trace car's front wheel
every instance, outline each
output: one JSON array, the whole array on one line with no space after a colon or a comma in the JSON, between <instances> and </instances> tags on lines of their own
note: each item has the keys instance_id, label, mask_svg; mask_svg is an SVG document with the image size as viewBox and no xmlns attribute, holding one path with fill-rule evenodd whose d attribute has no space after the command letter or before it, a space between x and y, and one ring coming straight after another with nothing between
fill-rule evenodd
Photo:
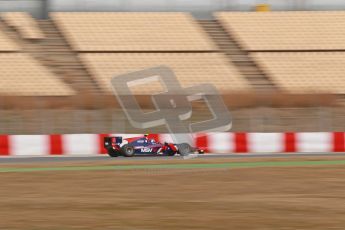
<instances>
[{"instance_id":1,"label":"car's front wheel","mask_svg":"<svg viewBox=\"0 0 345 230\"><path fill-rule=\"evenodd\" d=\"M134 156L134 148L131 146L125 145L122 147L123 155L126 157L130 157Z\"/></svg>"},{"instance_id":2,"label":"car's front wheel","mask_svg":"<svg viewBox=\"0 0 345 230\"><path fill-rule=\"evenodd\" d=\"M178 153L182 156L188 155L189 154L193 152L193 148L187 143L182 143L177 145L178 149Z\"/></svg>"}]
</instances>

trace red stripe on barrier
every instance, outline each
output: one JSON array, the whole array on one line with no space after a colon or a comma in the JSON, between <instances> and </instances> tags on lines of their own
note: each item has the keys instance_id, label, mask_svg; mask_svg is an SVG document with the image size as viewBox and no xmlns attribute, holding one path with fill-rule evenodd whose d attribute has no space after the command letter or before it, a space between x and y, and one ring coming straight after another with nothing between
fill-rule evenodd
<instances>
[{"instance_id":1,"label":"red stripe on barrier","mask_svg":"<svg viewBox=\"0 0 345 230\"><path fill-rule=\"evenodd\" d=\"M52 155L61 155L63 154L63 150L62 137L61 135L49 135L50 146L50 150L49 154Z\"/></svg>"},{"instance_id":2,"label":"red stripe on barrier","mask_svg":"<svg viewBox=\"0 0 345 230\"><path fill-rule=\"evenodd\" d=\"M208 145L208 139L206 134L200 134L202 135L197 135L195 140L195 144L197 148L204 150L205 152L209 152Z\"/></svg>"},{"instance_id":3,"label":"red stripe on barrier","mask_svg":"<svg viewBox=\"0 0 345 230\"><path fill-rule=\"evenodd\" d=\"M345 133L343 132L334 132L333 135L333 152L345 152Z\"/></svg>"},{"instance_id":4,"label":"red stripe on barrier","mask_svg":"<svg viewBox=\"0 0 345 230\"><path fill-rule=\"evenodd\" d=\"M10 155L10 139L8 135L0 135L0 156L5 156Z\"/></svg>"},{"instance_id":5,"label":"red stripe on barrier","mask_svg":"<svg viewBox=\"0 0 345 230\"><path fill-rule=\"evenodd\" d=\"M104 147L104 137L110 136L107 134L100 134L97 136L99 136L98 140L99 146L98 144L99 148L98 153L101 154L106 154L107 152L107 151Z\"/></svg>"},{"instance_id":6,"label":"red stripe on barrier","mask_svg":"<svg viewBox=\"0 0 345 230\"><path fill-rule=\"evenodd\" d=\"M246 133L235 133L235 152L240 153L248 152L248 148L247 135Z\"/></svg>"},{"instance_id":7,"label":"red stripe on barrier","mask_svg":"<svg viewBox=\"0 0 345 230\"><path fill-rule=\"evenodd\" d=\"M290 133L285 133L284 136L284 152L296 152L296 137L295 133L294 133L288 132Z\"/></svg>"}]
</instances>

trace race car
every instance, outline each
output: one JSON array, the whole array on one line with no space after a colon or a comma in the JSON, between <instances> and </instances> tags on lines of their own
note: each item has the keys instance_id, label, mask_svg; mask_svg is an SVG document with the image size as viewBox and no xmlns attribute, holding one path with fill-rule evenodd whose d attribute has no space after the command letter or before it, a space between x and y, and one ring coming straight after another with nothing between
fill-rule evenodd
<instances>
[{"instance_id":1,"label":"race car","mask_svg":"<svg viewBox=\"0 0 345 230\"><path fill-rule=\"evenodd\" d=\"M172 156L176 154L185 155L192 153L196 153L200 154L204 153L204 150L193 147L186 143L177 144L171 143L166 143L168 142L162 143L158 142L152 138L148 138L147 133L143 137L131 138L124 139L120 136L112 136L104 138L104 147L107 151L108 155L111 157L123 156L127 157L131 157L137 155L163 155Z\"/></svg>"}]
</instances>

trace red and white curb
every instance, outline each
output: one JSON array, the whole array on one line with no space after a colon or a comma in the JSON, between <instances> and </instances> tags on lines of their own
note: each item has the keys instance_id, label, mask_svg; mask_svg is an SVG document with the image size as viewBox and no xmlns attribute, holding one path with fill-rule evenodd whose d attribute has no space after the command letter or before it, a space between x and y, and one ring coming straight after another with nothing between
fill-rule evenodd
<instances>
[{"instance_id":1,"label":"red and white curb","mask_svg":"<svg viewBox=\"0 0 345 230\"><path fill-rule=\"evenodd\" d=\"M296 133L292 132L284 133L231 133L226 132L222 133L215 133L197 134L194 138L195 146L205 149L206 152L219 153L296 153L326 153L345 152L345 132L300 132ZM0 135L0 156L27 156L68 155L78 156L105 154L106 152L103 146L103 138L110 134L64 134L62 135ZM172 137L168 134L150 134L150 137L162 142L165 141L171 141ZM124 134L125 139L128 137L141 136L137 134Z\"/></svg>"}]
</instances>

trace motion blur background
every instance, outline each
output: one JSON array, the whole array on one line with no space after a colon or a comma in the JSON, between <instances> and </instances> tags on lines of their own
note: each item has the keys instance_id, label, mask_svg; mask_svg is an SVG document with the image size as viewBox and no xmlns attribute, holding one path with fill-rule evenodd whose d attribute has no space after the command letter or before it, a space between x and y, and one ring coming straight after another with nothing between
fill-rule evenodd
<instances>
[{"instance_id":1,"label":"motion blur background","mask_svg":"<svg viewBox=\"0 0 345 230\"><path fill-rule=\"evenodd\" d=\"M0 0L0 198L0 229L101 229L163 229L167 230L194 229L272 229L276 230L299 229L345 229L345 156L345 6L345 0L273 0L269 1L249 0ZM108 134L133 134L152 133L158 139L168 131L163 126L148 130L139 130L132 127L113 95L110 79L115 76L162 65L169 66L174 72L183 88L205 83L214 84L231 112L233 126L230 133L208 133L195 137L195 145L205 147L211 153L185 159L181 157L107 157L102 140ZM150 111L154 108L150 96L162 90L162 86L156 82L131 89L143 110ZM192 122L201 121L212 117L204 101L197 101L193 103Z\"/></svg>"},{"instance_id":2,"label":"motion blur background","mask_svg":"<svg viewBox=\"0 0 345 230\"><path fill-rule=\"evenodd\" d=\"M110 80L113 76L162 65L172 68L184 88L204 82L214 84L222 95L233 116L233 132L241 132L321 132L345 130L345 79L345 10L345 2L340 0L286 0L264 1L242 0L67 0L0 0L0 122L0 133L11 134L88 133L142 133L147 131L133 129L112 94ZM152 109L150 95L161 90L158 83L132 89L144 111ZM193 103L193 121L203 120L211 116L204 102ZM166 132L163 126L147 132L155 133Z\"/></svg>"}]
</instances>

